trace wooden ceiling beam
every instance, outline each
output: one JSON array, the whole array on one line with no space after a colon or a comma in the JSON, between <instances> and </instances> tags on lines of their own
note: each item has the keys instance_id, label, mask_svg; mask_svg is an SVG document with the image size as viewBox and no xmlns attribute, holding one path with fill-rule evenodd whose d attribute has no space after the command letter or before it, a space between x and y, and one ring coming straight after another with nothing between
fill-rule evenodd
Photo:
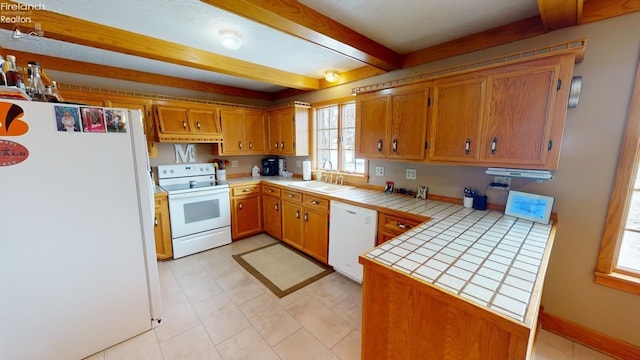
<instances>
[{"instance_id":1,"label":"wooden ceiling beam","mask_svg":"<svg viewBox=\"0 0 640 360\"><path fill-rule=\"evenodd\" d=\"M141 57L199 69L297 89L314 90L319 88L319 81L316 79L236 59L162 40L79 19L45 10L38 10L31 14L32 23L41 23L45 37L72 43ZM15 24L0 22L0 28L12 30ZM8 3L3 0L0 3Z\"/></svg>"},{"instance_id":2,"label":"wooden ceiling beam","mask_svg":"<svg viewBox=\"0 0 640 360\"><path fill-rule=\"evenodd\" d=\"M272 94L263 92L193 80L115 67L95 64L21 51L5 49L7 53L14 55L25 63L18 66L26 66L26 61L37 61L43 69L88 75L106 78L123 80L169 87L178 88L203 92L221 94L246 98L265 100L273 100Z\"/></svg>"},{"instance_id":3,"label":"wooden ceiling beam","mask_svg":"<svg viewBox=\"0 0 640 360\"><path fill-rule=\"evenodd\" d=\"M640 0L591 0L589 1L584 1L582 12L582 15L579 19L579 24L585 24L606 19L617 16L623 15L634 12L640 11Z\"/></svg>"},{"instance_id":4,"label":"wooden ceiling beam","mask_svg":"<svg viewBox=\"0 0 640 360\"><path fill-rule=\"evenodd\" d=\"M571 26L574 26L578 24L578 16L579 8L582 8L583 0L537 0L540 17L544 28L547 32Z\"/></svg>"},{"instance_id":5,"label":"wooden ceiling beam","mask_svg":"<svg viewBox=\"0 0 640 360\"><path fill-rule=\"evenodd\" d=\"M292 35L353 59L385 71L395 70L401 67L402 59L401 55L322 14L294 0L200 0L203 2Z\"/></svg>"}]
</instances>

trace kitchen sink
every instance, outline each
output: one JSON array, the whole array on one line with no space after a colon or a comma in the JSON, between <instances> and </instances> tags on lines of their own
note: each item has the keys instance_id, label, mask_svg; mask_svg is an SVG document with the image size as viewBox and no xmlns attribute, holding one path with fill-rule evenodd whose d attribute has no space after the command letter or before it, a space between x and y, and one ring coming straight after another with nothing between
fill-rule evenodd
<instances>
[{"instance_id":1,"label":"kitchen sink","mask_svg":"<svg viewBox=\"0 0 640 360\"><path fill-rule=\"evenodd\" d=\"M289 184L289 186L311 191L322 193L333 193L350 189L354 188L353 186L349 186L333 184L323 182L319 181L305 181Z\"/></svg>"}]
</instances>

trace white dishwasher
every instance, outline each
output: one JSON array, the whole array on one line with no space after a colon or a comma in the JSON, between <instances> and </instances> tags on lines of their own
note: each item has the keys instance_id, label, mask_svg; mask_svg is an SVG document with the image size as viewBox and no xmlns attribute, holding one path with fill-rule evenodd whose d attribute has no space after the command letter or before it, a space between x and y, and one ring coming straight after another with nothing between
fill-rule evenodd
<instances>
[{"instance_id":1,"label":"white dishwasher","mask_svg":"<svg viewBox=\"0 0 640 360\"><path fill-rule=\"evenodd\" d=\"M362 284L363 272L362 266L358 261L358 256L375 246L377 226L377 213L376 211L339 202L331 201L330 210L329 251L329 263L338 272Z\"/></svg>"}]
</instances>

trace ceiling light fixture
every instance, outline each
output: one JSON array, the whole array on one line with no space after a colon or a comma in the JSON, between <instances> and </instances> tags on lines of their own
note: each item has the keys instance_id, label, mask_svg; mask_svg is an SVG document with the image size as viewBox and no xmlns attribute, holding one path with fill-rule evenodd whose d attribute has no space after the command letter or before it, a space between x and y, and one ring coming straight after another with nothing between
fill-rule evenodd
<instances>
[{"instance_id":1,"label":"ceiling light fixture","mask_svg":"<svg viewBox=\"0 0 640 360\"><path fill-rule=\"evenodd\" d=\"M338 72L333 70L325 72L325 80L329 82L334 82L338 80L340 76Z\"/></svg>"},{"instance_id":2,"label":"ceiling light fixture","mask_svg":"<svg viewBox=\"0 0 640 360\"><path fill-rule=\"evenodd\" d=\"M221 30L219 34L220 36L220 41L223 46L228 49L235 50L242 46L242 38L239 33L232 30Z\"/></svg>"}]
</instances>

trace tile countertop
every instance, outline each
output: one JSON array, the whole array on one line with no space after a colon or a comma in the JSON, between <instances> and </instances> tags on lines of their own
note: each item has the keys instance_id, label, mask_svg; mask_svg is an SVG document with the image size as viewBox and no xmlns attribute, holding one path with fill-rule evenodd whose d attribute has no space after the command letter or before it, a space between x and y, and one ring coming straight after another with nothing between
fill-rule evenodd
<instances>
[{"instance_id":1,"label":"tile countertop","mask_svg":"<svg viewBox=\"0 0 640 360\"><path fill-rule=\"evenodd\" d=\"M466 208L459 204L430 200L421 200L401 195L389 194L374 190L354 188L326 195L333 199L360 203L368 207L389 209L427 217L431 219L364 254L368 258L417 279L464 298L480 306L489 308L508 317L521 322L525 321L536 285L543 280L538 274L544 274L548 255L552 242L552 223L545 225L504 215L503 212L489 210L483 211ZM233 179L233 183L251 180L260 180L284 186L299 179L261 177ZM538 307L539 293L533 304Z\"/></svg>"}]
</instances>

